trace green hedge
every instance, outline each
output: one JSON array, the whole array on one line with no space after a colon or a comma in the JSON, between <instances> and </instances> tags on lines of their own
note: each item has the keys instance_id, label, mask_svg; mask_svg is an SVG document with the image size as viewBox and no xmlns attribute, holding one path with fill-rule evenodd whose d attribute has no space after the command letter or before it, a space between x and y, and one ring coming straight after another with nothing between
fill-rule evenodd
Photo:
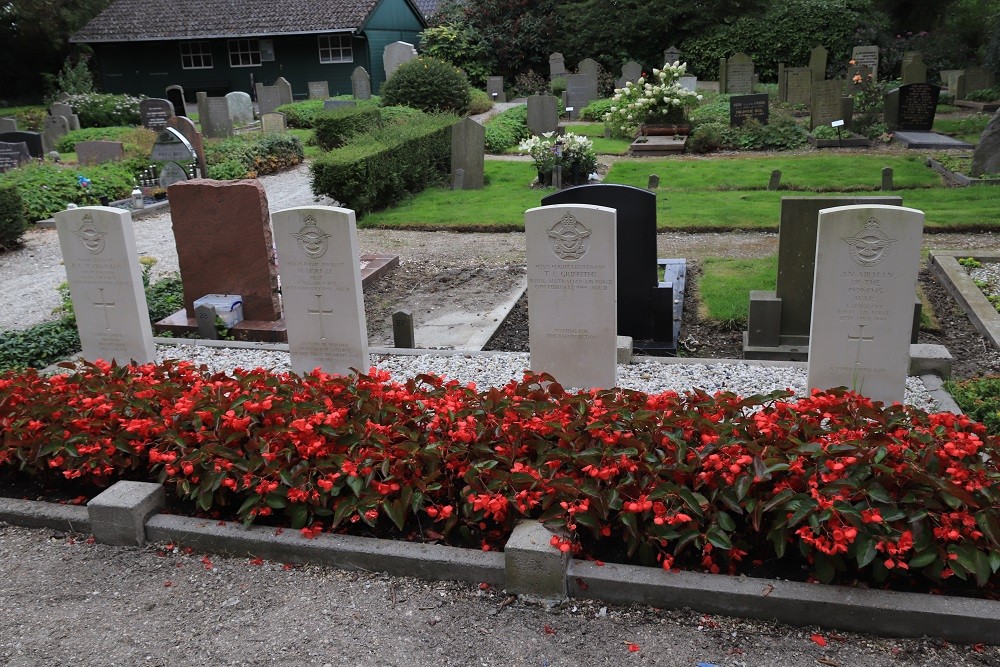
<instances>
[{"instance_id":1,"label":"green hedge","mask_svg":"<svg viewBox=\"0 0 1000 667\"><path fill-rule=\"evenodd\" d=\"M324 100L305 100L280 106L275 110L285 114L287 126L291 128L312 129L316 118L324 112ZM358 107L377 107L380 103L380 96L373 96L368 100L356 100ZM355 99L351 96L345 95L331 98L335 100L350 101Z\"/></svg>"},{"instance_id":2,"label":"green hedge","mask_svg":"<svg viewBox=\"0 0 1000 667\"><path fill-rule=\"evenodd\" d=\"M485 150L492 154L500 154L513 147L518 145L520 141L529 138L531 134L527 126L527 105L518 105L487 120L485 127Z\"/></svg>"},{"instance_id":3,"label":"green hedge","mask_svg":"<svg viewBox=\"0 0 1000 667\"><path fill-rule=\"evenodd\" d=\"M314 193L332 197L359 215L395 204L408 194L418 192L446 177L450 167L451 143L451 126L458 120L456 116L444 114L415 118L406 124L389 126L355 136L343 147L325 154L316 160L311 167Z\"/></svg>"},{"instance_id":4,"label":"green hedge","mask_svg":"<svg viewBox=\"0 0 1000 667\"><path fill-rule=\"evenodd\" d=\"M0 185L0 250L7 250L18 245L24 232L27 228L27 221L25 216L23 202L17 187L12 184Z\"/></svg>"},{"instance_id":5,"label":"green hedge","mask_svg":"<svg viewBox=\"0 0 1000 667\"><path fill-rule=\"evenodd\" d=\"M343 146L352 136L377 129L384 124L380 110L376 107L362 106L364 107L344 107L322 112L316 115L313 122L315 143L323 149L328 151Z\"/></svg>"},{"instance_id":6,"label":"green hedge","mask_svg":"<svg viewBox=\"0 0 1000 667\"><path fill-rule=\"evenodd\" d=\"M65 209L70 202L80 205L98 205L100 196L107 196L111 201L128 197L134 186L134 173L129 163L106 163L98 165L79 167L69 167L47 163L43 164L32 164L0 174L0 186L11 184L17 187L22 200L24 213L29 222L51 217L56 212ZM84 189L78 184L78 175L90 179L90 185Z\"/></svg>"},{"instance_id":7,"label":"green hedge","mask_svg":"<svg viewBox=\"0 0 1000 667\"><path fill-rule=\"evenodd\" d=\"M224 180L250 178L278 172L300 163L304 158L304 151L301 141L291 134L245 134L231 137L221 141L211 141L205 144L206 166L209 178Z\"/></svg>"}]
</instances>

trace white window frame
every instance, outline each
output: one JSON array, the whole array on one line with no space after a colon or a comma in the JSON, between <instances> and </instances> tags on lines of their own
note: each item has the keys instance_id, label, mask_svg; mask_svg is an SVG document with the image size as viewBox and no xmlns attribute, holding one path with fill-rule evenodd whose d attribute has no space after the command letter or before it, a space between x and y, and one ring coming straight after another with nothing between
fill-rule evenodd
<instances>
[{"instance_id":1,"label":"white window frame","mask_svg":"<svg viewBox=\"0 0 1000 667\"><path fill-rule=\"evenodd\" d=\"M211 47L211 43L206 40L197 40L193 41L184 41L180 43L180 49L182 69L186 70L205 69L213 69L214 65ZM200 61L200 65L193 64ZM185 63L190 61L190 65Z\"/></svg>"},{"instance_id":2,"label":"white window frame","mask_svg":"<svg viewBox=\"0 0 1000 667\"><path fill-rule=\"evenodd\" d=\"M350 33L331 33L318 35L317 39L320 64L353 63L353 51Z\"/></svg>"},{"instance_id":3,"label":"white window frame","mask_svg":"<svg viewBox=\"0 0 1000 667\"><path fill-rule=\"evenodd\" d=\"M255 38L228 39L228 45L229 63L231 68L261 67L261 54L259 40ZM236 55L237 62L233 62Z\"/></svg>"}]
</instances>

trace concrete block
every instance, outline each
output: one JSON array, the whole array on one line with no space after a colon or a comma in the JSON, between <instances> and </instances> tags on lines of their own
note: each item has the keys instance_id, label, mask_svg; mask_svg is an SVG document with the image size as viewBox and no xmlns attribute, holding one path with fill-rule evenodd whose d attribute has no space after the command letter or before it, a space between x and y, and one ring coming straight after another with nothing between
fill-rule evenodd
<instances>
[{"instance_id":1,"label":"concrete block","mask_svg":"<svg viewBox=\"0 0 1000 667\"><path fill-rule=\"evenodd\" d=\"M550 543L554 534L538 521L523 521L516 526L504 549L506 590L510 594L521 594L538 598L563 600L567 595L567 571L569 563L569 553L559 551Z\"/></svg>"},{"instance_id":2,"label":"concrete block","mask_svg":"<svg viewBox=\"0 0 1000 667\"><path fill-rule=\"evenodd\" d=\"M933 344L910 344L910 361L908 375L920 375L933 374L946 380L951 377L953 357L945 346Z\"/></svg>"},{"instance_id":3,"label":"concrete block","mask_svg":"<svg viewBox=\"0 0 1000 667\"><path fill-rule=\"evenodd\" d=\"M627 364L631 363L633 354L633 338L628 336L617 336L616 339L617 364Z\"/></svg>"},{"instance_id":4,"label":"concrete block","mask_svg":"<svg viewBox=\"0 0 1000 667\"><path fill-rule=\"evenodd\" d=\"M162 485L151 483L128 481L119 481L90 501L87 506L93 534L96 540L101 543L122 546L141 546L146 542L145 525L146 520L165 506L165 493Z\"/></svg>"},{"instance_id":5,"label":"concrete block","mask_svg":"<svg viewBox=\"0 0 1000 667\"><path fill-rule=\"evenodd\" d=\"M780 343L780 332L782 299L776 296L774 291L752 290L750 296L748 319L748 345L754 347L777 347Z\"/></svg>"}]
</instances>

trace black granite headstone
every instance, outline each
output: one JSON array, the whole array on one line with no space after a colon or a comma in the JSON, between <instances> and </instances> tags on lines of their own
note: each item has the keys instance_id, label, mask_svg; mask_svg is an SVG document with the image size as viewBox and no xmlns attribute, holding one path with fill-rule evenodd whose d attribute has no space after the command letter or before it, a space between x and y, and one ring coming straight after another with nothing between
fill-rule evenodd
<instances>
[{"instance_id":1,"label":"black granite headstone","mask_svg":"<svg viewBox=\"0 0 1000 667\"><path fill-rule=\"evenodd\" d=\"M932 130L940 90L938 86L925 83L914 83L900 86L898 90L898 127L893 129L925 131Z\"/></svg>"},{"instance_id":2,"label":"black granite headstone","mask_svg":"<svg viewBox=\"0 0 1000 667\"><path fill-rule=\"evenodd\" d=\"M617 209L617 300L617 331L619 335L632 337L635 349L661 353L676 349L674 326L673 289L659 287L656 230L656 195L649 191L625 185L597 184L572 187L544 197L541 202L543 206L562 204L586 204ZM642 341L657 342L661 345L643 346Z\"/></svg>"},{"instance_id":3,"label":"black granite headstone","mask_svg":"<svg viewBox=\"0 0 1000 667\"><path fill-rule=\"evenodd\" d=\"M12 143L6 143L0 142L0 173L17 167L31 160L27 146L24 142Z\"/></svg>"},{"instance_id":4,"label":"black granite headstone","mask_svg":"<svg viewBox=\"0 0 1000 667\"><path fill-rule=\"evenodd\" d=\"M0 142L9 143L17 143L24 142L27 146L29 154L33 157L44 157L43 137L42 133L21 131L15 132L0 133Z\"/></svg>"},{"instance_id":5,"label":"black granite headstone","mask_svg":"<svg viewBox=\"0 0 1000 667\"><path fill-rule=\"evenodd\" d=\"M741 127L746 120L755 120L763 125L767 125L769 115L768 94L759 94L732 96L730 100L730 126L735 127Z\"/></svg>"}]
</instances>

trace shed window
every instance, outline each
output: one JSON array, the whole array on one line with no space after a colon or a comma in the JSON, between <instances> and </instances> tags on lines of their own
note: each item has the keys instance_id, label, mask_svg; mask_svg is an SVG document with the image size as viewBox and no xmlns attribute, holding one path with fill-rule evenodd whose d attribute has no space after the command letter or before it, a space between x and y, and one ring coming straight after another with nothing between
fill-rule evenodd
<instances>
[{"instance_id":1,"label":"shed window","mask_svg":"<svg viewBox=\"0 0 1000 667\"><path fill-rule=\"evenodd\" d=\"M211 49L209 41L180 42L180 48L182 64L182 69L211 69L213 65Z\"/></svg>"},{"instance_id":2,"label":"shed window","mask_svg":"<svg viewBox=\"0 0 1000 667\"><path fill-rule=\"evenodd\" d=\"M319 56L320 64L353 62L353 58L350 34L327 34L318 36Z\"/></svg>"},{"instance_id":3,"label":"shed window","mask_svg":"<svg viewBox=\"0 0 1000 667\"><path fill-rule=\"evenodd\" d=\"M228 41L230 67L252 67L261 65L261 53L258 39L234 39Z\"/></svg>"}]
</instances>

